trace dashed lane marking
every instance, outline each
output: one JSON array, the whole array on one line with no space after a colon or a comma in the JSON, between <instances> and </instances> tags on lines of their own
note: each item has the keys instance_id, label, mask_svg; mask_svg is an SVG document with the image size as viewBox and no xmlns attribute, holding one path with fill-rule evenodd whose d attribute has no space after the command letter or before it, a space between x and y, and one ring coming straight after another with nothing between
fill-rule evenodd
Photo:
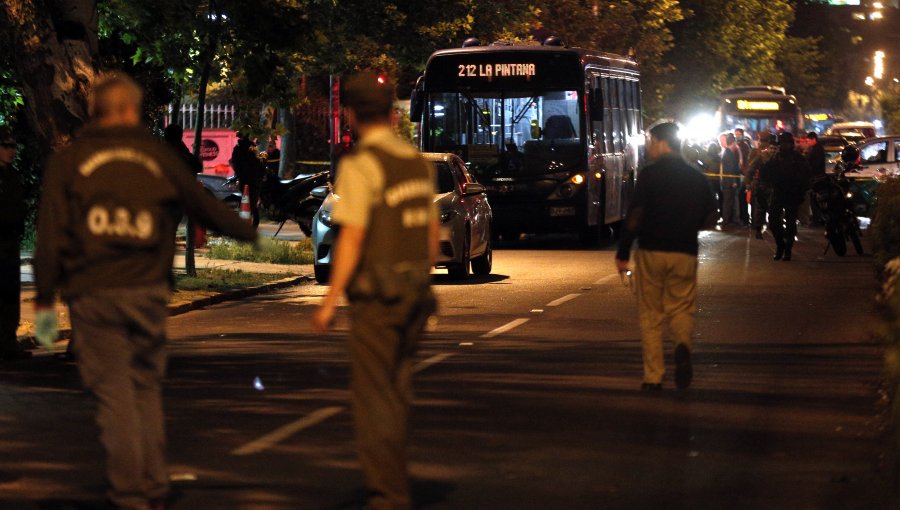
<instances>
[{"instance_id":1,"label":"dashed lane marking","mask_svg":"<svg viewBox=\"0 0 900 510\"><path fill-rule=\"evenodd\" d=\"M413 373L418 373L423 370L441 362L453 356L456 353L439 353L416 364L413 369Z\"/></svg>"},{"instance_id":2,"label":"dashed lane marking","mask_svg":"<svg viewBox=\"0 0 900 510\"><path fill-rule=\"evenodd\" d=\"M573 294L569 294L550 302L545 306L550 307L556 307L574 299L582 295L582 294L578 293Z\"/></svg>"},{"instance_id":3,"label":"dashed lane marking","mask_svg":"<svg viewBox=\"0 0 900 510\"><path fill-rule=\"evenodd\" d=\"M242 456L249 455L261 452L281 442L295 434L303 430L323 422L329 418L344 411L346 407L340 406L333 406L320 409L313 412L306 416L279 428L239 448L232 451L232 455Z\"/></svg>"},{"instance_id":4,"label":"dashed lane marking","mask_svg":"<svg viewBox=\"0 0 900 510\"><path fill-rule=\"evenodd\" d=\"M512 321L489 332L482 335L481 338L492 338L509 331L528 322L531 319L525 318L519 318Z\"/></svg>"}]
</instances>

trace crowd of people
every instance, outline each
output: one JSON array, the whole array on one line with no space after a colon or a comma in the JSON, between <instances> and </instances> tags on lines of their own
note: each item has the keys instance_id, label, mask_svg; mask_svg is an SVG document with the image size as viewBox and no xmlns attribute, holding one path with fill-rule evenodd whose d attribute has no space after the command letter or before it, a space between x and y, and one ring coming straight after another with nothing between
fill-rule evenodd
<instances>
[{"instance_id":1,"label":"crowd of people","mask_svg":"<svg viewBox=\"0 0 900 510\"><path fill-rule=\"evenodd\" d=\"M767 131L757 132L755 141L748 137L743 129L738 128L731 132L721 133L718 142L711 142L706 148L692 146L693 155L687 159L697 161L704 171L711 190L718 197L719 225L723 230L746 228L752 229L757 239L765 239L764 232L769 231L776 241L775 260L791 261L791 250L798 222L806 226L821 225L821 216L809 191L812 180L826 173L826 156L815 132L803 133L796 137L790 132L771 133Z\"/></svg>"}]
</instances>

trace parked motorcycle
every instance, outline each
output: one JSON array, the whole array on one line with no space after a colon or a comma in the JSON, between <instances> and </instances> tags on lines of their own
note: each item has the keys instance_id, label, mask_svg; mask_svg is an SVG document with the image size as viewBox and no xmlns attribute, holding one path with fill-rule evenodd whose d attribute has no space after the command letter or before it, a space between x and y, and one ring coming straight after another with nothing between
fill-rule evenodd
<instances>
[{"instance_id":1,"label":"parked motorcycle","mask_svg":"<svg viewBox=\"0 0 900 510\"><path fill-rule=\"evenodd\" d=\"M860 239L861 233L859 222L854 205L854 194L851 188L851 183L846 174L854 172L859 151L853 146L845 148L833 174L827 174L815 180L812 185L812 190L816 201L822 213L826 230L825 234L828 241L826 252L830 246L838 256L846 255L848 238L852 243L858 255L863 253L863 247Z\"/></svg>"},{"instance_id":2,"label":"parked motorcycle","mask_svg":"<svg viewBox=\"0 0 900 510\"><path fill-rule=\"evenodd\" d=\"M275 235L277 236L286 221L291 220L295 221L306 236L311 236L313 217L323 202L321 197L314 196L310 193L314 188L326 185L329 179L329 171L301 175L289 180L281 180L275 173L267 172L263 179L260 189L260 201L268 217L274 221L281 223Z\"/></svg>"}]
</instances>

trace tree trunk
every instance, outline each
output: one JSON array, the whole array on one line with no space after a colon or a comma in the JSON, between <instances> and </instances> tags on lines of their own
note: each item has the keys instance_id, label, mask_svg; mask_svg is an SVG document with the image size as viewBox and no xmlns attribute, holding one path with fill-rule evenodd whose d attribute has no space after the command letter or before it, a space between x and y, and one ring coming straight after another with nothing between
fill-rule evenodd
<instances>
[{"instance_id":1,"label":"tree trunk","mask_svg":"<svg viewBox=\"0 0 900 510\"><path fill-rule=\"evenodd\" d=\"M74 132L86 122L88 115L88 92L96 75L97 33L96 23L97 15L95 0L3 0L0 13L6 17L14 32L15 62L17 74L21 80L24 94L26 115L37 139L45 146L55 151L68 144Z\"/></svg>"},{"instance_id":2,"label":"tree trunk","mask_svg":"<svg viewBox=\"0 0 900 510\"><path fill-rule=\"evenodd\" d=\"M209 37L205 55L203 68L201 74L198 92L198 115L194 132L193 155L200 159L202 136L205 119L205 106L208 84L213 62L218 46L219 25L221 18L221 14L214 10L214 1L210 6L210 15L214 17L214 23L208 36ZM189 218L187 225L185 267L188 276L196 276L194 245L194 221Z\"/></svg>"},{"instance_id":3,"label":"tree trunk","mask_svg":"<svg viewBox=\"0 0 900 510\"><path fill-rule=\"evenodd\" d=\"M284 179L293 177L295 174L294 164L296 160L296 127L295 116L292 108L283 108L281 113L282 123L287 132L281 138L281 145L280 149L281 159L279 165L279 176Z\"/></svg>"}]
</instances>

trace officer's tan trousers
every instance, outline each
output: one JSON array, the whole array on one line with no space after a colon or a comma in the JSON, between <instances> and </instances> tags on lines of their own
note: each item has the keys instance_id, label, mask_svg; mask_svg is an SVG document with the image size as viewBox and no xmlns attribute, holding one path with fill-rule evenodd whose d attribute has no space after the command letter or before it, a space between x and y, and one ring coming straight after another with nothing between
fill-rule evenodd
<instances>
[{"instance_id":1,"label":"officer's tan trousers","mask_svg":"<svg viewBox=\"0 0 900 510\"><path fill-rule=\"evenodd\" d=\"M663 348L663 330L667 320L671 334L676 345L684 344L691 350L696 301L697 257L689 254L638 249L635 253L635 273L638 295L639 318L642 335L644 378L645 383L661 383L665 372Z\"/></svg>"},{"instance_id":2,"label":"officer's tan trousers","mask_svg":"<svg viewBox=\"0 0 900 510\"><path fill-rule=\"evenodd\" d=\"M100 429L102 443L107 455L107 475L110 486L107 498L122 510L147 510L150 500L164 497L168 491L169 480L164 455L165 445L164 420L161 395L161 382L166 367L165 326L169 312L167 307L169 292L167 283L154 286L102 290L79 296L69 301L78 367L84 383L97 399L96 421Z\"/></svg>"},{"instance_id":3,"label":"officer's tan trousers","mask_svg":"<svg viewBox=\"0 0 900 510\"><path fill-rule=\"evenodd\" d=\"M409 415L412 398L412 365L410 345L415 343L420 331L409 331L404 312L390 306L371 301L353 303L351 309L351 337L349 343L349 351L351 366L351 397L359 458L368 490L372 492L367 508L374 510L408 510L412 508L408 475L406 451L409 433Z\"/></svg>"}]
</instances>

